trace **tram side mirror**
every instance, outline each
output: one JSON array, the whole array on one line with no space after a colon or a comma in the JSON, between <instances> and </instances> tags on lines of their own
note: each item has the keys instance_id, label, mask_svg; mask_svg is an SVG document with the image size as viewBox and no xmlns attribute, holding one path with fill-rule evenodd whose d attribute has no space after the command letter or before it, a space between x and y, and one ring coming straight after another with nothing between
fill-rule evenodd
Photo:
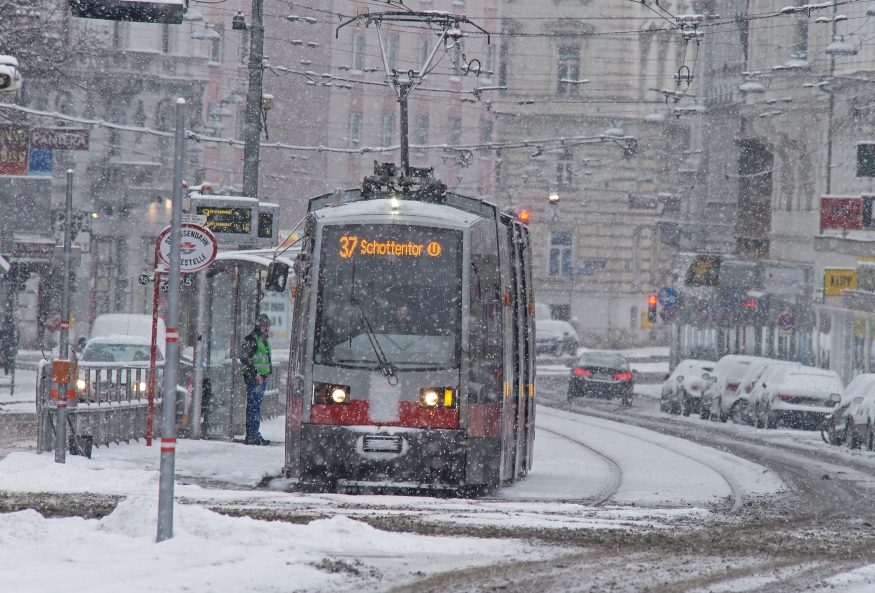
<instances>
[{"instance_id":1,"label":"tram side mirror","mask_svg":"<svg viewBox=\"0 0 875 593\"><path fill-rule=\"evenodd\" d=\"M264 289L268 291L279 292L285 292L288 280L289 267L290 266L284 263L274 261L268 267L267 276Z\"/></svg>"}]
</instances>

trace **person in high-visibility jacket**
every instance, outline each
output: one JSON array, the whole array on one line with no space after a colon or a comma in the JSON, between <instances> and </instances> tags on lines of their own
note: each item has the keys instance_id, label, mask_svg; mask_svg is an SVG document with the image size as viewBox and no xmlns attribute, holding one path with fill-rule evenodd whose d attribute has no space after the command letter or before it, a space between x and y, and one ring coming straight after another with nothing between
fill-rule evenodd
<instances>
[{"instance_id":1,"label":"person in high-visibility jacket","mask_svg":"<svg viewBox=\"0 0 875 593\"><path fill-rule=\"evenodd\" d=\"M241 355L240 360L243 366L243 374L247 394L246 417L245 430L246 428L245 443L255 445L268 445L270 441L263 438L260 432L261 407L268 378L271 372L271 349L268 337L270 326L270 318L265 314L260 314L257 319L255 329L243 339L241 347Z\"/></svg>"}]
</instances>

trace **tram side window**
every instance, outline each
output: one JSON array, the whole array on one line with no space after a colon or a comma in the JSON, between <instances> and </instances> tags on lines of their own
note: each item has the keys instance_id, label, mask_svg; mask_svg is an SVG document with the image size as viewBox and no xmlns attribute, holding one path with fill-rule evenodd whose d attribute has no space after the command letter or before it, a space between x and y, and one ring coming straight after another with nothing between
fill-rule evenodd
<instances>
[{"instance_id":1,"label":"tram side window","mask_svg":"<svg viewBox=\"0 0 875 593\"><path fill-rule=\"evenodd\" d=\"M472 225L471 234L470 307L469 374L469 403L481 403L500 400L502 391L502 311L498 247L495 229L495 221L483 219Z\"/></svg>"}]
</instances>

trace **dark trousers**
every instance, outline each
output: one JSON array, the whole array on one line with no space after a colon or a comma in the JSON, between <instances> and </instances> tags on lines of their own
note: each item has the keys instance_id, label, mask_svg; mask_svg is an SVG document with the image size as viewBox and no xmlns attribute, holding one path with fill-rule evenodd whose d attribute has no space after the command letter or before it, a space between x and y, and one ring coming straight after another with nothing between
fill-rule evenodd
<instances>
[{"instance_id":1,"label":"dark trousers","mask_svg":"<svg viewBox=\"0 0 875 593\"><path fill-rule=\"evenodd\" d=\"M262 438L260 433L261 407L267 383L267 376L263 377L261 384L257 383L255 376L244 376L244 380L247 394L246 417L245 427L246 431L245 442L252 442L257 441Z\"/></svg>"}]
</instances>

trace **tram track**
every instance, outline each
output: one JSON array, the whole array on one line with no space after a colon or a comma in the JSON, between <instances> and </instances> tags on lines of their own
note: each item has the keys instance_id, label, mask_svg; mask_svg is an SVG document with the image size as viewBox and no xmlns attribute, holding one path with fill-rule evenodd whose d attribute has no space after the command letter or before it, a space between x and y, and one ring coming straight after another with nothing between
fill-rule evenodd
<instances>
[{"instance_id":1,"label":"tram track","mask_svg":"<svg viewBox=\"0 0 875 593\"><path fill-rule=\"evenodd\" d=\"M587 503L587 506L599 506L611 498L622 485L622 470L620 466L617 462L606 455L587 445L581 441L555 431L542 427L538 427L537 430L547 432L583 447L604 460L611 469L611 473L614 478L611 484L594 500Z\"/></svg>"},{"instance_id":2,"label":"tram track","mask_svg":"<svg viewBox=\"0 0 875 593\"><path fill-rule=\"evenodd\" d=\"M743 500L740 487L733 478L720 468L713 464L708 463L700 458L689 454L676 447L672 447L653 439L644 438L640 433L633 434L613 428L609 428L613 431L649 444L690 460L709 469L720 476L727 484L731 492L731 501L728 513L734 513L743 505ZM577 440L551 430L539 426L538 430L545 430L574 442L587 448L615 464L618 471L622 472L618 464L602 453ZM571 415L564 416L562 418L586 425L587 423L574 416L580 412L573 411ZM596 506L613 495L621 485L618 481L612 493L603 500L590 506Z\"/></svg>"}]
</instances>

